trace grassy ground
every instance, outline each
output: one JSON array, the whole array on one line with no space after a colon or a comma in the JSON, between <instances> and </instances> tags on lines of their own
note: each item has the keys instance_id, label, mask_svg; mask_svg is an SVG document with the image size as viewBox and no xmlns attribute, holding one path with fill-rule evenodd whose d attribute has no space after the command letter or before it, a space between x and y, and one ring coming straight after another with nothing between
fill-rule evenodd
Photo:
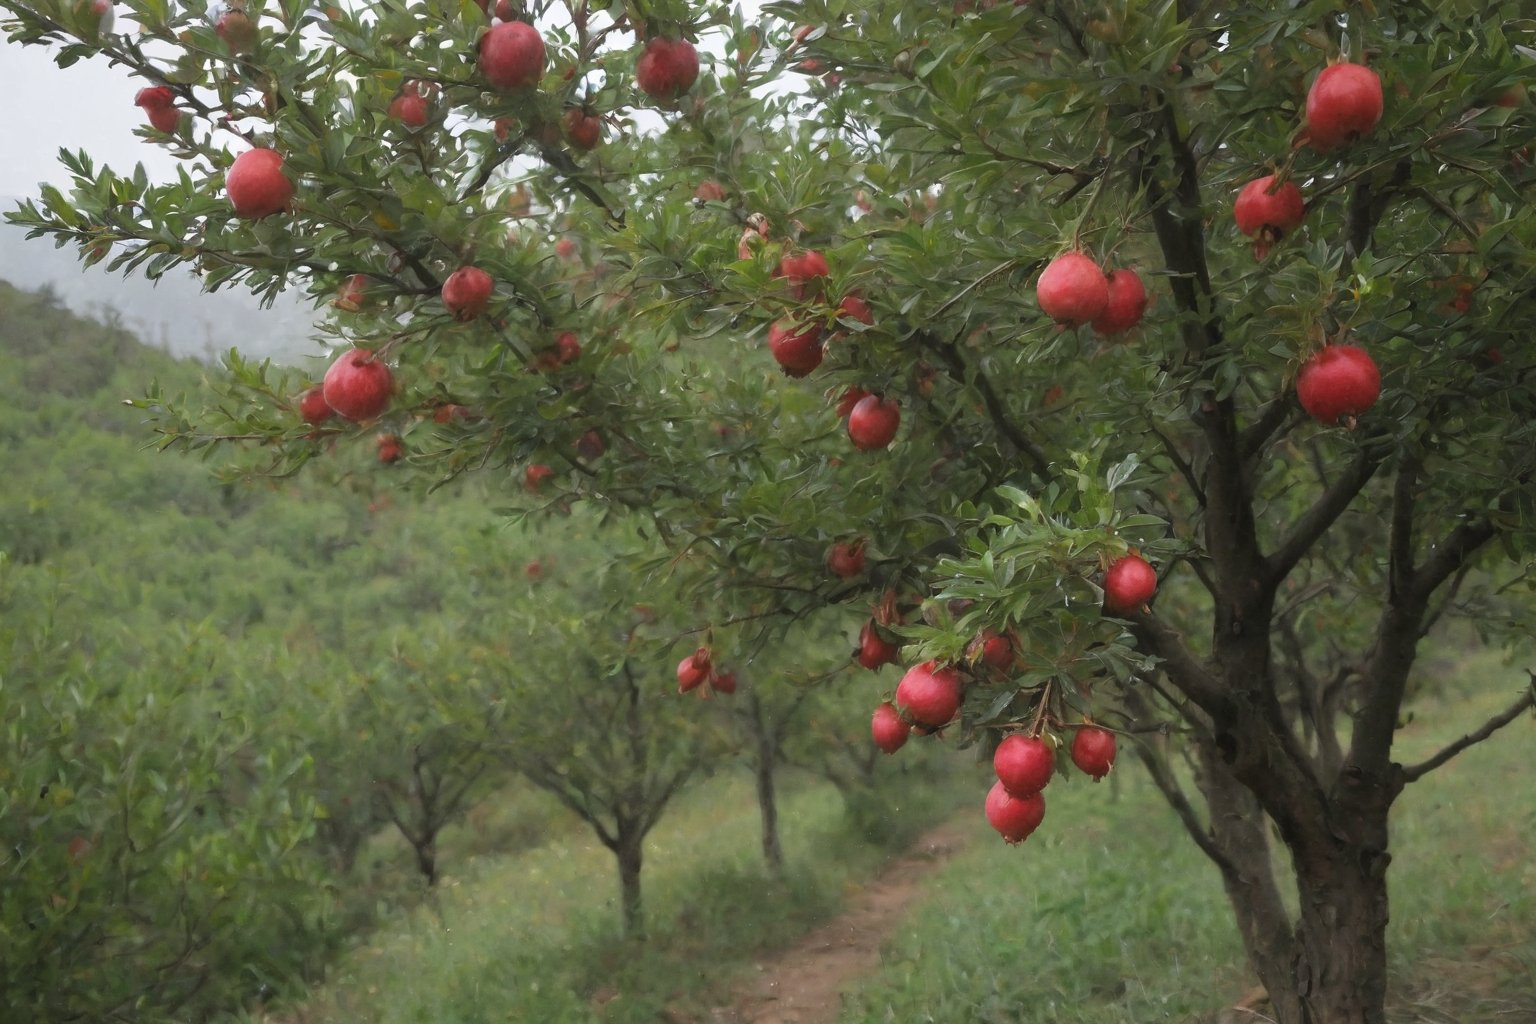
<instances>
[{"instance_id":1,"label":"grassy ground","mask_svg":"<svg viewBox=\"0 0 1536 1024\"><path fill-rule=\"evenodd\" d=\"M1252 987L1217 876L1170 818L1153 788L1134 771L1124 771L1117 794L1106 785L1052 783L1046 823L1023 847L1009 848L990 836L950 863L888 950L885 969L848 1000L844 1022L1067 1022L1111 1024L1206 1020ZM1535 728L1528 717L1419 782L1400 799L1393 821L1392 1020L1401 1024L1536 1023L1536 784L1529 767ZM1399 739L1395 757L1412 764L1478 724L1517 696L1524 677L1482 656L1455 666L1444 699L1422 703ZM978 808L988 780L977 773L978 833L985 830Z\"/></svg>"},{"instance_id":2,"label":"grassy ground","mask_svg":"<svg viewBox=\"0 0 1536 1024\"><path fill-rule=\"evenodd\" d=\"M692 1020L727 997L730 983L758 951L781 947L837 911L847 890L871 876L891 853L953 807L955 790L940 784L907 785L916 773L895 777L888 793L898 807L887 820L901 823L873 840L851 824L835 791L824 784L790 778L781 805L782 836L790 869L781 883L767 879L758 846L757 813L749 779L733 776L719 778L682 797L648 841L643 881L652 941L643 948L618 939L617 877L612 856L580 824L552 822L544 845L508 856L476 856L445 879L434 899L384 922L366 944L347 956L307 1001L261 1017L271 1024L487 1024L497 1022L649 1024L666 1019Z\"/></svg>"}]
</instances>

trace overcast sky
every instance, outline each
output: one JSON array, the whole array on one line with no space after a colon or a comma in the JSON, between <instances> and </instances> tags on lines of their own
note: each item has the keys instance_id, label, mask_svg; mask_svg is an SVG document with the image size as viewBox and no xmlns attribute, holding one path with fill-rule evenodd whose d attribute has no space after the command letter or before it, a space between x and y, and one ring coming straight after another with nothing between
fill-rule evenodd
<instances>
[{"instance_id":1,"label":"overcast sky","mask_svg":"<svg viewBox=\"0 0 1536 1024\"><path fill-rule=\"evenodd\" d=\"M98 161L126 174L138 163L143 162L152 180L167 180L174 175L175 162L163 148L137 139L131 132L145 120L132 99L145 82L131 77L122 67L109 67L105 59L88 59L62 70L53 63L49 49L0 42L0 95L8 99L4 141L0 143L0 196L35 197L39 181L66 186L70 177L56 158L59 148L85 149Z\"/></svg>"}]
</instances>

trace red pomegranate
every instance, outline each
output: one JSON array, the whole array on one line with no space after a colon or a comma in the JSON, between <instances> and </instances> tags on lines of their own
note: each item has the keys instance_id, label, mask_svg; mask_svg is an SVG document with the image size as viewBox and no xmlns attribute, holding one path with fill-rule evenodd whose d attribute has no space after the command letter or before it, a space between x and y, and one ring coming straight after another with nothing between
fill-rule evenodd
<instances>
[{"instance_id":1,"label":"red pomegranate","mask_svg":"<svg viewBox=\"0 0 1536 1024\"><path fill-rule=\"evenodd\" d=\"M1380 77L1371 68L1348 62L1341 62L1322 69L1310 88L1306 100L1307 137L1310 145L1320 153L1325 153L1339 146L1369 134L1379 122L1383 112L1383 91Z\"/></svg>"},{"instance_id":2,"label":"red pomegranate","mask_svg":"<svg viewBox=\"0 0 1536 1024\"><path fill-rule=\"evenodd\" d=\"M1022 733L1014 733L1005 738L994 753L994 770L999 780L1010 795L1021 799L1042 790L1048 784L1054 769L1055 752L1047 741L1039 738L1027 736Z\"/></svg>"},{"instance_id":3,"label":"red pomegranate","mask_svg":"<svg viewBox=\"0 0 1536 1024\"><path fill-rule=\"evenodd\" d=\"M874 671L886 664L895 663L899 650L899 645L882 637L874 621L870 619L861 629L856 657L862 667Z\"/></svg>"},{"instance_id":4,"label":"red pomegranate","mask_svg":"<svg viewBox=\"0 0 1536 1024\"><path fill-rule=\"evenodd\" d=\"M959 674L954 668L939 666L937 662L927 661L908 670L898 684L895 696L897 705L913 723L933 729L946 725L959 710L961 698Z\"/></svg>"},{"instance_id":5,"label":"red pomegranate","mask_svg":"<svg viewBox=\"0 0 1536 1024\"><path fill-rule=\"evenodd\" d=\"M478 267L466 266L454 271L444 282L441 289L441 295L445 308L459 321L468 321L482 315L487 309L494 287L494 281L490 274Z\"/></svg>"},{"instance_id":6,"label":"red pomegranate","mask_svg":"<svg viewBox=\"0 0 1536 1024\"><path fill-rule=\"evenodd\" d=\"M334 410L326 403L322 386L315 386L306 390L299 399L298 408L302 419L309 424L317 425L329 419L334 415Z\"/></svg>"},{"instance_id":7,"label":"red pomegranate","mask_svg":"<svg viewBox=\"0 0 1536 1024\"><path fill-rule=\"evenodd\" d=\"M1039 791L1022 799L1011 796L1000 781L993 785L985 800L985 813L988 821L1011 846L1023 841L1042 823L1045 813L1045 802Z\"/></svg>"},{"instance_id":8,"label":"red pomegranate","mask_svg":"<svg viewBox=\"0 0 1536 1024\"><path fill-rule=\"evenodd\" d=\"M871 735L876 746L886 754L893 754L906 743L911 730L910 725L902 719L894 705L889 702L882 702L874 711L871 722Z\"/></svg>"},{"instance_id":9,"label":"red pomegranate","mask_svg":"<svg viewBox=\"0 0 1536 1024\"><path fill-rule=\"evenodd\" d=\"M826 260L820 252L813 250L807 250L801 253L783 257L775 271L774 276L784 278L789 282L791 293L798 299L803 299L811 289L820 287L820 279L827 277L830 271Z\"/></svg>"},{"instance_id":10,"label":"red pomegranate","mask_svg":"<svg viewBox=\"0 0 1536 1024\"><path fill-rule=\"evenodd\" d=\"M849 413L847 421L847 431L856 448L866 451L882 449L888 446L894 438L900 426L900 409L898 403L884 399L879 395L869 394L858 401Z\"/></svg>"},{"instance_id":11,"label":"red pomegranate","mask_svg":"<svg viewBox=\"0 0 1536 1024\"><path fill-rule=\"evenodd\" d=\"M708 678L712 665L712 656L709 648L702 646L680 661L677 667L678 693L685 693L699 686Z\"/></svg>"},{"instance_id":12,"label":"red pomegranate","mask_svg":"<svg viewBox=\"0 0 1536 1024\"><path fill-rule=\"evenodd\" d=\"M860 537L850 541L839 542L830 546L825 555L826 564L831 571L840 578L852 578L863 572L865 565L865 539Z\"/></svg>"},{"instance_id":13,"label":"red pomegranate","mask_svg":"<svg viewBox=\"0 0 1536 1024\"><path fill-rule=\"evenodd\" d=\"M346 419L357 421L370 419L380 414L388 404L393 388L393 378L389 367L369 349L355 348L342 353L328 369L322 381L323 396L330 407Z\"/></svg>"},{"instance_id":14,"label":"red pomegranate","mask_svg":"<svg viewBox=\"0 0 1536 1024\"><path fill-rule=\"evenodd\" d=\"M534 86L542 78L545 65L545 44L537 30L526 22L511 21L493 26L480 39L478 46L478 66L483 77L496 89L509 90Z\"/></svg>"},{"instance_id":15,"label":"red pomegranate","mask_svg":"<svg viewBox=\"0 0 1536 1024\"><path fill-rule=\"evenodd\" d=\"M1297 395L1306 412L1324 424L1333 425L1345 417L1356 417L1371 408L1378 399L1381 388L1380 372L1373 360L1363 349L1348 345L1328 345L1315 354L1301 367L1296 384Z\"/></svg>"},{"instance_id":16,"label":"red pomegranate","mask_svg":"<svg viewBox=\"0 0 1536 1024\"><path fill-rule=\"evenodd\" d=\"M823 360L824 350L821 342L822 328L817 324L797 325L791 321L779 321L770 326L769 347L774 359L781 367L786 375L793 378L805 377L819 366Z\"/></svg>"},{"instance_id":17,"label":"red pomegranate","mask_svg":"<svg viewBox=\"0 0 1536 1024\"><path fill-rule=\"evenodd\" d=\"M1138 555L1129 554L1114 561L1106 572L1104 582L1104 607L1110 614L1121 615L1133 613L1151 599L1156 592L1157 578L1153 567Z\"/></svg>"},{"instance_id":18,"label":"red pomegranate","mask_svg":"<svg viewBox=\"0 0 1536 1024\"><path fill-rule=\"evenodd\" d=\"M1077 767L1097 781L1103 778L1113 767L1116 751L1116 738L1112 732L1090 725L1085 725L1076 731L1071 748L1071 758Z\"/></svg>"},{"instance_id":19,"label":"red pomegranate","mask_svg":"<svg viewBox=\"0 0 1536 1024\"><path fill-rule=\"evenodd\" d=\"M237 215L247 219L259 219L287 209L293 197L293 185L282 170L283 157L273 149L253 148L238 155L226 174L225 185L227 193Z\"/></svg>"},{"instance_id":20,"label":"red pomegranate","mask_svg":"<svg viewBox=\"0 0 1536 1024\"><path fill-rule=\"evenodd\" d=\"M1037 283L1037 299L1042 310L1053 320L1074 327L1090 322L1104 313L1109 301L1109 285L1104 273L1092 259L1080 252L1069 252L1057 257L1043 271Z\"/></svg>"},{"instance_id":21,"label":"red pomegranate","mask_svg":"<svg viewBox=\"0 0 1536 1024\"><path fill-rule=\"evenodd\" d=\"M1108 276L1108 302L1103 312L1092 320L1092 327L1099 335L1110 336L1120 334L1136 326L1142 318L1148 305L1148 298L1144 285L1136 271L1128 268L1119 268Z\"/></svg>"},{"instance_id":22,"label":"red pomegranate","mask_svg":"<svg viewBox=\"0 0 1536 1024\"><path fill-rule=\"evenodd\" d=\"M1294 183L1288 180L1276 187L1274 175L1266 175L1248 183L1239 193L1234 205L1234 216L1240 232L1255 239L1253 247L1256 259L1264 259L1272 245L1299 227L1305 217L1305 205L1300 191Z\"/></svg>"},{"instance_id":23,"label":"red pomegranate","mask_svg":"<svg viewBox=\"0 0 1536 1024\"><path fill-rule=\"evenodd\" d=\"M649 39L636 65L636 84L646 94L656 99L671 100L689 91L699 75L700 67L697 51L693 44L685 40L671 40L660 36Z\"/></svg>"}]
</instances>

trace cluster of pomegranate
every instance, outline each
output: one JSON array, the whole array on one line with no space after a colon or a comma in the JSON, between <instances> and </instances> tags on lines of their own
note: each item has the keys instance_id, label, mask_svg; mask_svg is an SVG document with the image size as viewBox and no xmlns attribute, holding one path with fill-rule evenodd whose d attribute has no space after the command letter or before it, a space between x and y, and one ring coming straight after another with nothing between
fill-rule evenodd
<instances>
[{"instance_id":1,"label":"cluster of pomegranate","mask_svg":"<svg viewBox=\"0 0 1536 1024\"><path fill-rule=\"evenodd\" d=\"M1055 258L1042 273L1037 283L1037 302L1047 315L1064 326L1074 328L1089 324L1101 335L1110 337L1122 334L1138 324L1144 315L1148 302L1145 286L1134 269L1120 268L1107 275L1093 259L1080 251L1071 251Z\"/></svg>"},{"instance_id":2,"label":"cluster of pomegranate","mask_svg":"<svg viewBox=\"0 0 1536 1024\"><path fill-rule=\"evenodd\" d=\"M708 697L711 693L732 694L738 689L735 672L717 670L714 664L712 650L707 646L701 646L680 661L676 671L679 694L695 691L702 697Z\"/></svg>"},{"instance_id":3,"label":"cluster of pomegranate","mask_svg":"<svg viewBox=\"0 0 1536 1024\"><path fill-rule=\"evenodd\" d=\"M1383 90L1379 76L1367 66L1341 61L1322 70L1309 88L1305 106L1306 123L1300 138L1315 151L1324 155L1371 133L1383 114ZM1358 346L1331 343L1312 355L1302 366L1296 381L1297 397L1307 413L1325 425L1348 424L1373 406L1381 394L1380 372L1371 356ZM1241 189L1234 204L1234 218L1240 231L1253 239L1254 257L1263 260L1274 245L1301 226L1307 210L1301 191L1293 180L1272 173L1253 180Z\"/></svg>"}]
</instances>

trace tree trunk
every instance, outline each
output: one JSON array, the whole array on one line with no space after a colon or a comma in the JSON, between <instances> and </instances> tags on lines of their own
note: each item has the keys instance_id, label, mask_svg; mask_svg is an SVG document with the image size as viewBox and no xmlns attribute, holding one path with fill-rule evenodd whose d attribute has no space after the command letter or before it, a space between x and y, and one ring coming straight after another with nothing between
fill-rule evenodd
<instances>
[{"instance_id":1,"label":"tree trunk","mask_svg":"<svg viewBox=\"0 0 1536 1024\"><path fill-rule=\"evenodd\" d=\"M435 886L437 880L435 846L435 832L430 835L423 837L420 841L412 840L419 872L424 876L429 887Z\"/></svg>"},{"instance_id":2,"label":"tree trunk","mask_svg":"<svg viewBox=\"0 0 1536 1024\"><path fill-rule=\"evenodd\" d=\"M771 737L759 736L758 751L755 763L756 788L761 820L761 846L769 872L775 878L782 878L784 869L783 855L778 828L775 781L776 758Z\"/></svg>"},{"instance_id":3,"label":"tree trunk","mask_svg":"<svg viewBox=\"0 0 1536 1024\"><path fill-rule=\"evenodd\" d=\"M619 822L618 840L614 847L614 851L618 865L622 911L622 922L623 934L626 939L644 941L645 929L641 882L641 873L643 858L643 831L630 823Z\"/></svg>"},{"instance_id":4,"label":"tree trunk","mask_svg":"<svg viewBox=\"0 0 1536 1024\"><path fill-rule=\"evenodd\" d=\"M1210 837L1221 858L1217 860L1249 960L1270 998L1269 1016L1278 1024L1384 1024L1387 977L1386 930L1389 916L1386 877L1387 814L1395 791L1391 786L1352 792L1348 783L1328 801L1334 838L1325 851L1291 850L1299 912L1294 922L1283 906L1273 871L1268 822L1251 793L1228 772L1217 751L1200 747L1198 784L1209 809Z\"/></svg>"},{"instance_id":5,"label":"tree trunk","mask_svg":"<svg viewBox=\"0 0 1536 1024\"><path fill-rule=\"evenodd\" d=\"M753 766L761 823L761 848L770 874L776 879L783 877L783 854L779 836L776 798L775 775L778 759L778 738L755 692L750 694L746 702L746 720L750 726L754 747Z\"/></svg>"}]
</instances>

